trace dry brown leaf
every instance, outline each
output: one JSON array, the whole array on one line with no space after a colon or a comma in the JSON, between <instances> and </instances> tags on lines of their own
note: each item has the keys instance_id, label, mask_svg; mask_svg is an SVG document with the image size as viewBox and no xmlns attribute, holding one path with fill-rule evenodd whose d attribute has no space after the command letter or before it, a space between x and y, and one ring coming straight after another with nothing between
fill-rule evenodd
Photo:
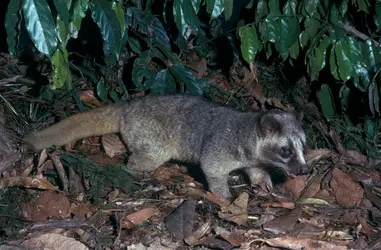
<instances>
[{"instance_id":1,"label":"dry brown leaf","mask_svg":"<svg viewBox=\"0 0 381 250\"><path fill-rule=\"evenodd\" d=\"M349 176L346 173L336 168L332 172L332 178L330 184L333 190L336 199L340 205L349 206L354 206L360 204L362 200L364 192L363 188L357 183L353 182Z\"/></svg>"},{"instance_id":2,"label":"dry brown leaf","mask_svg":"<svg viewBox=\"0 0 381 250\"><path fill-rule=\"evenodd\" d=\"M290 178L285 182L283 183L283 187L285 191L291 193L295 198L299 196L305 187L306 185L306 181L308 177L307 175L303 175L301 176L296 176L293 178L292 179Z\"/></svg>"},{"instance_id":3,"label":"dry brown leaf","mask_svg":"<svg viewBox=\"0 0 381 250\"><path fill-rule=\"evenodd\" d=\"M364 165L368 163L368 161L367 157L360 153L360 152L353 150L347 150L347 152L348 156L349 156L356 160L360 165Z\"/></svg>"},{"instance_id":4,"label":"dry brown leaf","mask_svg":"<svg viewBox=\"0 0 381 250\"><path fill-rule=\"evenodd\" d=\"M69 249L84 250L88 250L89 248L85 245L82 243L73 238L67 237L60 234L52 233L46 233L33 238L28 239L22 242L21 246L25 247L28 249L46 249L65 250Z\"/></svg>"},{"instance_id":5,"label":"dry brown leaf","mask_svg":"<svg viewBox=\"0 0 381 250\"><path fill-rule=\"evenodd\" d=\"M125 217L135 225L138 225L147 220L151 217L160 213L160 211L156 208L145 208L143 209L138 211L134 213L128 215Z\"/></svg>"},{"instance_id":6,"label":"dry brown leaf","mask_svg":"<svg viewBox=\"0 0 381 250\"><path fill-rule=\"evenodd\" d=\"M223 219L234 222L235 223L239 225L241 225L247 222L248 217L247 210L249 195L244 192L240 194L240 196L229 205L225 207L221 207L221 211L218 212L218 216Z\"/></svg>"},{"instance_id":7,"label":"dry brown leaf","mask_svg":"<svg viewBox=\"0 0 381 250\"><path fill-rule=\"evenodd\" d=\"M331 153L331 151L327 149L317 149L313 150L308 150L305 155L305 156L308 166L312 166L314 163L326 158L330 157Z\"/></svg>"},{"instance_id":8,"label":"dry brown leaf","mask_svg":"<svg viewBox=\"0 0 381 250\"><path fill-rule=\"evenodd\" d=\"M42 221L46 220L51 217L56 218L65 218L69 217L70 213L70 203L68 199L65 195L48 191L46 191L38 194L35 199L24 205L23 210L23 216L27 219L31 221Z\"/></svg>"},{"instance_id":9,"label":"dry brown leaf","mask_svg":"<svg viewBox=\"0 0 381 250\"><path fill-rule=\"evenodd\" d=\"M334 242L327 242L318 240L314 240L306 238L289 237L285 236L287 237L280 237L268 239L254 240L257 241L262 241L274 247L281 247L289 249L294 249L315 250L345 250L348 248L344 245L341 245Z\"/></svg>"},{"instance_id":10,"label":"dry brown leaf","mask_svg":"<svg viewBox=\"0 0 381 250\"><path fill-rule=\"evenodd\" d=\"M263 224L263 229L266 231L271 232L275 234L284 234L292 230L294 226L297 222L300 217L302 212L301 208L297 207L284 215L277 217L274 219Z\"/></svg>"},{"instance_id":11,"label":"dry brown leaf","mask_svg":"<svg viewBox=\"0 0 381 250\"><path fill-rule=\"evenodd\" d=\"M108 194L108 198L109 202L112 202L113 201L119 196L120 192L118 189L116 189L112 191Z\"/></svg>"},{"instance_id":12,"label":"dry brown leaf","mask_svg":"<svg viewBox=\"0 0 381 250\"><path fill-rule=\"evenodd\" d=\"M283 208L294 209L295 207L295 203L291 202L283 201L285 202L270 201L265 202L261 203L261 207L279 207Z\"/></svg>"},{"instance_id":13,"label":"dry brown leaf","mask_svg":"<svg viewBox=\"0 0 381 250\"><path fill-rule=\"evenodd\" d=\"M184 240L188 245L193 246L200 243L200 239L210 230L211 226L211 220L209 220L206 222L194 232L191 235L184 239Z\"/></svg>"},{"instance_id":14,"label":"dry brown leaf","mask_svg":"<svg viewBox=\"0 0 381 250\"><path fill-rule=\"evenodd\" d=\"M9 177L0 179L0 188L8 187L13 186L19 186L27 188L32 188L48 190L56 190L58 189L54 186L46 179L43 176L39 175L40 176L28 177L21 176Z\"/></svg>"},{"instance_id":15,"label":"dry brown leaf","mask_svg":"<svg viewBox=\"0 0 381 250\"><path fill-rule=\"evenodd\" d=\"M25 166L25 169L22 171L21 176L29 176L32 171L34 167L34 157L32 156L25 158L23 162L23 166Z\"/></svg>"},{"instance_id":16,"label":"dry brown leaf","mask_svg":"<svg viewBox=\"0 0 381 250\"><path fill-rule=\"evenodd\" d=\"M125 146L118 135L114 134L108 134L102 136L102 143L105 153L111 158L117 155L119 155L125 153L127 150Z\"/></svg>"},{"instance_id":17,"label":"dry brown leaf","mask_svg":"<svg viewBox=\"0 0 381 250\"><path fill-rule=\"evenodd\" d=\"M40 155L37 167L40 167L48 158L47 150L45 149L43 149L41 153L40 154Z\"/></svg>"}]
</instances>

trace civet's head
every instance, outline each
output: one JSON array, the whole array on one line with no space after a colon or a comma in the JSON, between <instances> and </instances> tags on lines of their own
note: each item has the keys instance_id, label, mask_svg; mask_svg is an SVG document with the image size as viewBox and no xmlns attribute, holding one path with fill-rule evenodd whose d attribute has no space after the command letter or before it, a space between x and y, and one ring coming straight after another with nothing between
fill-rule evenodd
<instances>
[{"instance_id":1,"label":"civet's head","mask_svg":"<svg viewBox=\"0 0 381 250\"><path fill-rule=\"evenodd\" d=\"M257 127L258 138L259 138L256 150L261 164L272 176L277 175L283 175L283 176L292 174L297 175L306 174L309 170L304 157L304 150L306 146L306 137L301 125L303 114L294 112L293 113L276 110L270 110L261 115L258 121Z\"/></svg>"}]
</instances>

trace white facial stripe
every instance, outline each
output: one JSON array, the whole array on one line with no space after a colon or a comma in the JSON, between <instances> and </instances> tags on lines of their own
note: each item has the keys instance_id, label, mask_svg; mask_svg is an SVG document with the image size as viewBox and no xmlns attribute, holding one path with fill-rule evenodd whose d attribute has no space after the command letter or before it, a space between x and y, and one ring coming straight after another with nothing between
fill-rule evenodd
<instances>
[{"instance_id":1,"label":"white facial stripe","mask_svg":"<svg viewBox=\"0 0 381 250\"><path fill-rule=\"evenodd\" d=\"M295 153L299 162L302 164L306 164L306 162L304 156L303 144L302 140L305 138L300 138L298 135L294 134L291 139L292 142L294 146Z\"/></svg>"}]
</instances>

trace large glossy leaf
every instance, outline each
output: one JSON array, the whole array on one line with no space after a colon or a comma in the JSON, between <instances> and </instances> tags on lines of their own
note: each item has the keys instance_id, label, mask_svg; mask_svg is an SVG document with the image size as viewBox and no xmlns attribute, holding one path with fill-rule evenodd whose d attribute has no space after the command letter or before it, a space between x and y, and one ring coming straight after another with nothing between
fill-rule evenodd
<instances>
[{"instance_id":1,"label":"large glossy leaf","mask_svg":"<svg viewBox=\"0 0 381 250\"><path fill-rule=\"evenodd\" d=\"M26 27L30 37L38 50L49 57L51 57L57 46L57 37L56 28L55 24L53 20L52 14L48 5L44 0L25 0L23 6L23 12L25 20Z\"/></svg>"},{"instance_id":2,"label":"large glossy leaf","mask_svg":"<svg viewBox=\"0 0 381 250\"><path fill-rule=\"evenodd\" d=\"M292 16L297 14L296 11L297 6L298 2L297 0L289 0L284 4L283 9L283 14L288 16Z\"/></svg>"},{"instance_id":3,"label":"large glossy leaf","mask_svg":"<svg viewBox=\"0 0 381 250\"><path fill-rule=\"evenodd\" d=\"M21 20L19 10L20 12L21 6L21 0L10 0L9 4L8 5L6 14L5 19L6 39L7 40L8 50L11 55L15 55L17 45L18 41L17 42L18 31L17 33L18 28L17 27L20 21Z\"/></svg>"},{"instance_id":4,"label":"large glossy leaf","mask_svg":"<svg viewBox=\"0 0 381 250\"><path fill-rule=\"evenodd\" d=\"M363 59L362 51L362 47L364 43L358 41L358 40L351 37L346 38L352 53L352 60L355 77L354 85L359 89L364 92L368 87L370 83L368 80L369 79L368 75L369 75L367 68L367 64L369 57L365 55ZM357 82L360 81L357 79L361 79L361 82Z\"/></svg>"},{"instance_id":5,"label":"large glossy leaf","mask_svg":"<svg viewBox=\"0 0 381 250\"><path fill-rule=\"evenodd\" d=\"M296 18L289 17L291 18L283 18L278 20L279 24L279 35L277 35L281 38L276 41L275 46L279 53L286 53L291 46L298 40L298 36L300 32L299 22L298 22Z\"/></svg>"},{"instance_id":6,"label":"large glossy leaf","mask_svg":"<svg viewBox=\"0 0 381 250\"><path fill-rule=\"evenodd\" d=\"M327 84L323 84L321 88L321 92L319 98L320 105L322 110L322 112L327 120L330 122L335 119L337 115L336 110L334 99L331 90Z\"/></svg>"},{"instance_id":7,"label":"large glossy leaf","mask_svg":"<svg viewBox=\"0 0 381 250\"><path fill-rule=\"evenodd\" d=\"M299 53L299 44L297 40L291 47L289 50L290 56L291 58L296 59L298 57Z\"/></svg>"},{"instance_id":8,"label":"large glossy leaf","mask_svg":"<svg viewBox=\"0 0 381 250\"><path fill-rule=\"evenodd\" d=\"M320 23L319 21L313 18L306 17L304 22L305 30L308 34L310 37L314 37L317 33L319 31Z\"/></svg>"},{"instance_id":9,"label":"large glossy leaf","mask_svg":"<svg viewBox=\"0 0 381 250\"><path fill-rule=\"evenodd\" d=\"M117 18L119 22L120 26L121 36L123 37L125 33L126 29L125 24L124 9L123 2L124 1L120 0L116 2L112 2L112 10L114 11Z\"/></svg>"},{"instance_id":10,"label":"large glossy leaf","mask_svg":"<svg viewBox=\"0 0 381 250\"><path fill-rule=\"evenodd\" d=\"M200 83L196 77L188 70L182 65L180 64L176 64L169 68L170 69L170 73L173 75L177 82L179 82L181 86L186 86L186 92L189 93L201 95L203 94L203 92L200 86Z\"/></svg>"},{"instance_id":11,"label":"large glossy leaf","mask_svg":"<svg viewBox=\"0 0 381 250\"><path fill-rule=\"evenodd\" d=\"M241 52L245 61L250 64L251 63L252 63L259 48L260 42L256 31L254 27L250 26L246 27L244 27L239 30L239 34L241 42Z\"/></svg>"},{"instance_id":12,"label":"large glossy leaf","mask_svg":"<svg viewBox=\"0 0 381 250\"><path fill-rule=\"evenodd\" d=\"M182 7L182 0L174 0L173 5L173 10L174 20L177 27L180 32L182 37L184 37L186 32L188 28L188 24L185 20L185 19Z\"/></svg>"},{"instance_id":13,"label":"large glossy leaf","mask_svg":"<svg viewBox=\"0 0 381 250\"><path fill-rule=\"evenodd\" d=\"M266 18L265 21L265 29L264 31L267 38L266 40L274 43L278 41L280 38L280 31L279 22L276 20L268 18Z\"/></svg>"},{"instance_id":14,"label":"large glossy leaf","mask_svg":"<svg viewBox=\"0 0 381 250\"><path fill-rule=\"evenodd\" d=\"M369 14L367 3L366 4L365 0L357 0L358 7L360 10L365 12Z\"/></svg>"},{"instance_id":15,"label":"large glossy leaf","mask_svg":"<svg viewBox=\"0 0 381 250\"><path fill-rule=\"evenodd\" d=\"M68 53L66 49L61 47L60 48L56 50L52 57L51 64L52 62L53 71L51 75L50 76L50 81L51 83L50 88L53 89L58 89L64 87L66 83L67 85L67 89L71 89L71 75L68 63Z\"/></svg>"},{"instance_id":16,"label":"large glossy leaf","mask_svg":"<svg viewBox=\"0 0 381 250\"><path fill-rule=\"evenodd\" d=\"M194 9L191 1L189 0L181 0L182 4L181 3L183 11L185 20L187 24L195 30L197 31L199 30L200 22L200 21Z\"/></svg>"},{"instance_id":17,"label":"large glossy leaf","mask_svg":"<svg viewBox=\"0 0 381 250\"><path fill-rule=\"evenodd\" d=\"M305 4L303 5L305 6L303 6L308 14L308 15L312 17L315 13L317 10L317 6L320 1L318 0L306 0L302 2Z\"/></svg>"},{"instance_id":18,"label":"large glossy leaf","mask_svg":"<svg viewBox=\"0 0 381 250\"><path fill-rule=\"evenodd\" d=\"M310 37L309 36L307 32L306 31L302 31L299 36L299 42L302 49L307 45Z\"/></svg>"},{"instance_id":19,"label":"large glossy leaf","mask_svg":"<svg viewBox=\"0 0 381 250\"><path fill-rule=\"evenodd\" d=\"M233 10L233 6L234 0L224 0L224 12L225 20L229 20L232 15Z\"/></svg>"},{"instance_id":20,"label":"large glossy leaf","mask_svg":"<svg viewBox=\"0 0 381 250\"><path fill-rule=\"evenodd\" d=\"M337 60L338 70L341 80L345 81L351 78L353 72L352 61L352 57L350 48L348 44L345 40L339 40L335 45L335 52Z\"/></svg>"},{"instance_id":21,"label":"large glossy leaf","mask_svg":"<svg viewBox=\"0 0 381 250\"><path fill-rule=\"evenodd\" d=\"M147 84L144 83L147 82L149 86L152 83L155 78L156 74L147 68L149 62L153 56L152 52L150 51L145 51L141 53L139 57L135 59L133 66L132 73L132 79L134 84L137 88L137 91L140 91L147 90L150 86L147 87Z\"/></svg>"},{"instance_id":22,"label":"large glossy leaf","mask_svg":"<svg viewBox=\"0 0 381 250\"><path fill-rule=\"evenodd\" d=\"M70 12L71 12L71 21L69 25L69 33L72 38L77 38L78 36L78 31L80 30L82 19L85 17L87 9L89 8L88 1L86 0L75 0L72 5Z\"/></svg>"},{"instance_id":23,"label":"large glossy leaf","mask_svg":"<svg viewBox=\"0 0 381 250\"><path fill-rule=\"evenodd\" d=\"M338 25L339 21L339 12L337 7L335 3L332 3L329 14L330 14L330 20L333 24Z\"/></svg>"},{"instance_id":24,"label":"large glossy leaf","mask_svg":"<svg viewBox=\"0 0 381 250\"><path fill-rule=\"evenodd\" d=\"M59 46L66 47L66 44L70 37L68 35L68 26L61 20L59 16L58 15L56 23L57 27L57 32L59 40L61 43L61 45Z\"/></svg>"},{"instance_id":25,"label":"large glossy leaf","mask_svg":"<svg viewBox=\"0 0 381 250\"><path fill-rule=\"evenodd\" d=\"M54 0L54 4L58 13L59 13L60 19L66 25L70 24L69 23L69 20L70 16L68 7L67 2L68 1L58 0Z\"/></svg>"},{"instance_id":26,"label":"large glossy leaf","mask_svg":"<svg viewBox=\"0 0 381 250\"><path fill-rule=\"evenodd\" d=\"M381 4L380 2L376 2L375 4L375 8L374 17L373 15L374 22L378 29L380 29L381 27Z\"/></svg>"},{"instance_id":27,"label":"large glossy leaf","mask_svg":"<svg viewBox=\"0 0 381 250\"><path fill-rule=\"evenodd\" d=\"M200 8L200 5L202 0L190 0L194 9L195 13L198 13Z\"/></svg>"},{"instance_id":28,"label":"large glossy leaf","mask_svg":"<svg viewBox=\"0 0 381 250\"><path fill-rule=\"evenodd\" d=\"M330 51L330 58L329 64L331 73L334 77L335 79L340 80L338 72L337 59L335 53L335 46L332 46L331 50Z\"/></svg>"},{"instance_id":29,"label":"large glossy leaf","mask_svg":"<svg viewBox=\"0 0 381 250\"><path fill-rule=\"evenodd\" d=\"M270 0L265 2L268 2L269 11L269 15L267 16L271 17L275 17L273 16L277 17L281 15L279 4L279 0Z\"/></svg>"},{"instance_id":30,"label":"large glossy leaf","mask_svg":"<svg viewBox=\"0 0 381 250\"><path fill-rule=\"evenodd\" d=\"M207 4L207 10L211 15L211 19L213 19L217 18L221 15L224 10L224 0L206 0Z\"/></svg>"},{"instance_id":31,"label":"large glossy leaf","mask_svg":"<svg viewBox=\"0 0 381 250\"><path fill-rule=\"evenodd\" d=\"M90 5L92 17L95 22L98 26L100 30L104 42L103 47L104 53L106 58L110 58L111 60L115 60L119 58L120 52L122 35L121 29L118 18L115 13L112 9L110 2L102 0L93 0Z\"/></svg>"},{"instance_id":32,"label":"large glossy leaf","mask_svg":"<svg viewBox=\"0 0 381 250\"><path fill-rule=\"evenodd\" d=\"M268 14L269 10L268 11L267 1L263 0L259 0L257 5L255 17L255 20L258 21L260 20Z\"/></svg>"},{"instance_id":33,"label":"large glossy leaf","mask_svg":"<svg viewBox=\"0 0 381 250\"><path fill-rule=\"evenodd\" d=\"M322 70L325 67L326 63L326 58L327 50L330 44L330 41L328 37L327 36L323 36L320 40L318 45L315 49L315 53L317 62L316 61L318 71Z\"/></svg>"},{"instance_id":34,"label":"large glossy leaf","mask_svg":"<svg viewBox=\"0 0 381 250\"><path fill-rule=\"evenodd\" d=\"M168 69L163 69L157 73L154 81L153 84L150 89L152 93L159 94L164 94L175 93L176 91L176 83L173 77L170 73Z\"/></svg>"}]
</instances>

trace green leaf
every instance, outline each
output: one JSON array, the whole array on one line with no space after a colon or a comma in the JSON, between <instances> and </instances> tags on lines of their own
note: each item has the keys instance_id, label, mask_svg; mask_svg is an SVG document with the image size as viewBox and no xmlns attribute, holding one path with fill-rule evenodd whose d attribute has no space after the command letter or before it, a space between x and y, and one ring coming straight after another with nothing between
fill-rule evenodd
<instances>
[{"instance_id":1,"label":"green leaf","mask_svg":"<svg viewBox=\"0 0 381 250\"><path fill-rule=\"evenodd\" d=\"M279 17L281 14L279 4L279 0L269 0L268 3L269 8L270 12L268 16L269 17Z\"/></svg>"},{"instance_id":2,"label":"green leaf","mask_svg":"<svg viewBox=\"0 0 381 250\"><path fill-rule=\"evenodd\" d=\"M340 13L341 16L344 17L345 17L346 14L348 9L348 1L339 1L338 4L339 4L338 9Z\"/></svg>"},{"instance_id":3,"label":"green leaf","mask_svg":"<svg viewBox=\"0 0 381 250\"><path fill-rule=\"evenodd\" d=\"M77 38L78 36L78 32L81 26L82 19L84 18L89 7L88 2L88 0L77 0L75 1L74 1L70 11L70 13L72 13L71 17L71 21L69 25L69 33L72 38Z\"/></svg>"},{"instance_id":4,"label":"green leaf","mask_svg":"<svg viewBox=\"0 0 381 250\"><path fill-rule=\"evenodd\" d=\"M175 93L176 91L176 83L173 77L170 73L168 69L163 69L157 73L156 77L152 86L151 87L151 92L157 94L164 94Z\"/></svg>"},{"instance_id":5,"label":"green leaf","mask_svg":"<svg viewBox=\"0 0 381 250\"><path fill-rule=\"evenodd\" d=\"M105 86L105 84L103 80L100 80L97 84L97 95L103 102L107 102L108 101L107 96L107 90Z\"/></svg>"},{"instance_id":6,"label":"green leaf","mask_svg":"<svg viewBox=\"0 0 381 250\"><path fill-rule=\"evenodd\" d=\"M370 83L369 80L369 75L367 63L368 63L369 56L365 55L363 57L362 50L362 46L364 46L364 43L358 41L358 40L351 37L347 37L350 50L351 50L352 56L352 60L355 77L359 77L362 81L362 85L359 85L359 82L355 80L354 85L362 91L365 91L368 87Z\"/></svg>"},{"instance_id":7,"label":"green leaf","mask_svg":"<svg viewBox=\"0 0 381 250\"><path fill-rule=\"evenodd\" d=\"M307 17L304 22L305 30L309 36L310 37L316 37L314 36L318 33L320 26L320 22L313 18L311 18Z\"/></svg>"},{"instance_id":8,"label":"green leaf","mask_svg":"<svg viewBox=\"0 0 381 250\"><path fill-rule=\"evenodd\" d=\"M280 33L279 22L273 19L266 18L265 21L265 26L266 30L267 38L266 40L274 43L278 41L280 38Z\"/></svg>"},{"instance_id":9,"label":"green leaf","mask_svg":"<svg viewBox=\"0 0 381 250\"><path fill-rule=\"evenodd\" d=\"M71 83L71 75L68 63L68 53L66 49L61 47L60 48L56 50L52 57L51 61L53 70L52 71L51 75L49 76L51 84L50 87L52 89L59 89L65 86L65 84L69 84L67 88L67 89L71 89L71 86L69 86Z\"/></svg>"},{"instance_id":10,"label":"green leaf","mask_svg":"<svg viewBox=\"0 0 381 250\"><path fill-rule=\"evenodd\" d=\"M225 20L229 20L232 15L233 9L233 1L235 0L224 0L224 12Z\"/></svg>"},{"instance_id":11,"label":"green leaf","mask_svg":"<svg viewBox=\"0 0 381 250\"><path fill-rule=\"evenodd\" d=\"M186 93L189 93L201 95L204 93L199 85L199 82L193 74L182 65L180 64L174 64L173 66L169 68L171 74L175 77L176 81L180 83L182 87L185 83L186 89L187 87Z\"/></svg>"},{"instance_id":12,"label":"green leaf","mask_svg":"<svg viewBox=\"0 0 381 250\"><path fill-rule=\"evenodd\" d=\"M366 12L368 14L369 14L368 7L366 3L365 4L365 0L357 0L357 3L360 10Z\"/></svg>"},{"instance_id":13,"label":"green leaf","mask_svg":"<svg viewBox=\"0 0 381 250\"><path fill-rule=\"evenodd\" d=\"M337 25L338 25L339 21L339 16L338 18L339 13L338 9L335 3L332 3L330 11L330 20L332 24Z\"/></svg>"},{"instance_id":14,"label":"green leaf","mask_svg":"<svg viewBox=\"0 0 381 250\"><path fill-rule=\"evenodd\" d=\"M126 29L125 24L124 10L123 1L121 0L116 1L118 2L112 2L112 9L114 12L119 22L120 26L121 36L123 37L125 33Z\"/></svg>"},{"instance_id":15,"label":"green leaf","mask_svg":"<svg viewBox=\"0 0 381 250\"><path fill-rule=\"evenodd\" d=\"M315 81L318 77L318 71L319 73L318 66L318 62L319 58L317 58L321 55L315 53L311 53L309 57L307 71L311 79L311 81Z\"/></svg>"},{"instance_id":16,"label":"green leaf","mask_svg":"<svg viewBox=\"0 0 381 250\"><path fill-rule=\"evenodd\" d=\"M133 37L129 37L128 42L129 45L134 53L139 54L141 53L142 48L138 40Z\"/></svg>"},{"instance_id":17,"label":"green leaf","mask_svg":"<svg viewBox=\"0 0 381 250\"><path fill-rule=\"evenodd\" d=\"M110 89L109 93L110 95L110 96L114 102L116 102L120 101L120 98L118 94L114 89Z\"/></svg>"},{"instance_id":18,"label":"green leaf","mask_svg":"<svg viewBox=\"0 0 381 250\"><path fill-rule=\"evenodd\" d=\"M188 28L188 25L185 19L182 7L182 1L180 0L174 0L173 5L173 10L174 20L177 27L180 32L181 36L184 37L186 32Z\"/></svg>"},{"instance_id":19,"label":"green leaf","mask_svg":"<svg viewBox=\"0 0 381 250\"><path fill-rule=\"evenodd\" d=\"M150 86L146 87L145 82L152 83L153 79L155 78L156 74L147 68L151 59L153 55L151 51L145 51L140 54L138 58L136 58L133 65L132 74L132 79L134 84L137 88L137 91L141 91L149 89Z\"/></svg>"},{"instance_id":20,"label":"green leaf","mask_svg":"<svg viewBox=\"0 0 381 250\"><path fill-rule=\"evenodd\" d=\"M59 13L60 19L61 20L62 20L65 25L67 25L69 24L69 20L70 16L67 4L67 1L58 0L54 0L54 4L58 13Z\"/></svg>"},{"instance_id":21,"label":"green leaf","mask_svg":"<svg viewBox=\"0 0 381 250\"><path fill-rule=\"evenodd\" d=\"M255 28L249 26L247 27L242 28L239 30L239 34L241 42L241 52L245 61L250 64L254 61L255 56L258 51L260 43Z\"/></svg>"},{"instance_id":22,"label":"green leaf","mask_svg":"<svg viewBox=\"0 0 381 250\"><path fill-rule=\"evenodd\" d=\"M195 30L198 31L200 26L200 21L197 15L196 14L191 1L189 0L181 0L181 4L184 15L185 20L187 24Z\"/></svg>"},{"instance_id":23,"label":"green leaf","mask_svg":"<svg viewBox=\"0 0 381 250\"><path fill-rule=\"evenodd\" d=\"M328 122L334 121L337 115L336 110L334 99L334 98L330 89L328 85L327 84L323 84L321 88L321 92L319 98L319 100L321 107L323 115L324 115Z\"/></svg>"},{"instance_id":24,"label":"green leaf","mask_svg":"<svg viewBox=\"0 0 381 250\"><path fill-rule=\"evenodd\" d=\"M46 1L40 0L24 0L23 8L23 12L25 20L26 28L28 32L31 39L38 50L42 53L47 55L50 59L57 46L57 35L53 18L50 9Z\"/></svg>"},{"instance_id":25,"label":"green leaf","mask_svg":"<svg viewBox=\"0 0 381 250\"><path fill-rule=\"evenodd\" d=\"M345 85L343 85L340 89L339 95L341 102L341 106L344 112L349 110L349 104L350 98L349 100L350 94L350 88L349 88Z\"/></svg>"},{"instance_id":26,"label":"green leaf","mask_svg":"<svg viewBox=\"0 0 381 250\"><path fill-rule=\"evenodd\" d=\"M299 36L299 42L302 49L307 45L310 37L307 32L303 31L302 31Z\"/></svg>"},{"instance_id":27,"label":"green leaf","mask_svg":"<svg viewBox=\"0 0 381 250\"><path fill-rule=\"evenodd\" d=\"M330 41L327 36L324 36L320 39L319 44L315 49L314 54L315 52L317 62L316 62L318 69L318 71L322 70L325 67L326 63L326 54L329 44L330 46Z\"/></svg>"},{"instance_id":28,"label":"green leaf","mask_svg":"<svg viewBox=\"0 0 381 250\"><path fill-rule=\"evenodd\" d=\"M341 80L346 81L351 78L353 69L352 66L352 58L351 51L349 45L346 41L339 40L335 45L335 52L337 60L338 70Z\"/></svg>"},{"instance_id":29,"label":"green leaf","mask_svg":"<svg viewBox=\"0 0 381 250\"><path fill-rule=\"evenodd\" d=\"M224 0L206 0L207 2L207 10L211 15L211 19L214 19L221 15L224 10Z\"/></svg>"},{"instance_id":30,"label":"green leaf","mask_svg":"<svg viewBox=\"0 0 381 250\"><path fill-rule=\"evenodd\" d=\"M380 29L381 27L381 3L379 2L378 1L375 5L375 9L374 16L373 15L374 22L377 28Z\"/></svg>"},{"instance_id":31,"label":"green leaf","mask_svg":"<svg viewBox=\"0 0 381 250\"><path fill-rule=\"evenodd\" d=\"M259 0L257 6L256 10L255 19L257 22L267 15L268 15L269 11L268 10L267 1L263 0Z\"/></svg>"},{"instance_id":32,"label":"green leaf","mask_svg":"<svg viewBox=\"0 0 381 250\"><path fill-rule=\"evenodd\" d=\"M338 72L337 61L335 53L335 46L332 46L330 53L330 64L329 62L331 74L333 75L335 79L340 80Z\"/></svg>"},{"instance_id":33,"label":"green leaf","mask_svg":"<svg viewBox=\"0 0 381 250\"><path fill-rule=\"evenodd\" d=\"M279 29L279 33L280 39L275 43L275 47L278 51L278 52L282 54L287 52L290 47L298 40L298 36L300 32L299 22L298 22L296 18L284 18L284 19L277 20L280 21Z\"/></svg>"},{"instance_id":34,"label":"green leaf","mask_svg":"<svg viewBox=\"0 0 381 250\"><path fill-rule=\"evenodd\" d=\"M19 10L20 12L21 6L21 0L10 0L9 4L8 5L6 14L5 19L6 39L9 53L14 56L16 51L18 40L17 35L18 37L18 27L17 27L21 20Z\"/></svg>"},{"instance_id":35,"label":"green leaf","mask_svg":"<svg viewBox=\"0 0 381 250\"><path fill-rule=\"evenodd\" d=\"M190 0L192 4L193 8L196 14L197 12L198 14L200 7L200 5L202 0Z\"/></svg>"},{"instance_id":36,"label":"green leaf","mask_svg":"<svg viewBox=\"0 0 381 250\"><path fill-rule=\"evenodd\" d=\"M115 60L119 58L121 45L122 35L121 29L118 18L113 10L112 11L111 5L108 1L100 0L92 0L91 3L91 11L92 17L100 29L102 35L103 41L103 48L105 56L111 60Z\"/></svg>"},{"instance_id":37,"label":"green leaf","mask_svg":"<svg viewBox=\"0 0 381 250\"><path fill-rule=\"evenodd\" d=\"M319 2L319 0L307 0L303 1L304 4L304 6L303 6L306 11L308 14L308 15L312 17L315 13L317 10L317 6Z\"/></svg>"},{"instance_id":38,"label":"green leaf","mask_svg":"<svg viewBox=\"0 0 381 250\"><path fill-rule=\"evenodd\" d=\"M297 6L298 2L295 0L288 0L285 4L283 8L283 14L289 16L293 16L297 14L296 11Z\"/></svg>"},{"instance_id":39,"label":"green leaf","mask_svg":"<svg viewBox=\"0 0 381 250\"><path fill-rule=\"evenodd\" d=\"M296 59L297 59L297 58L299 54L299 44L297 40L291 47L289 50L290 56L291 58Z\"/></svg>"},{"instance_id":40,"label":"green leaf","mask_svg":"<svg viewBox=\"0 0 381 250\"><path fill-rule=\"evenodd\" d=\"M251 9L254 5L254 0L250 0L250 2L244 7L247 9Z\"/></svg>"},{"instance_id":41,"label":"green leaf","mask_svg":"<svg viewBox=\"0 0 381 250\"><path fill-rule=\"evenodd\" d=\"M57 20L57 32L59 40L61 43L61 45L59 46L66 47L66 44L69 38L68 33L68 26L61 20L60 19L58 15Z\"/></svg>"}]
</instances>

